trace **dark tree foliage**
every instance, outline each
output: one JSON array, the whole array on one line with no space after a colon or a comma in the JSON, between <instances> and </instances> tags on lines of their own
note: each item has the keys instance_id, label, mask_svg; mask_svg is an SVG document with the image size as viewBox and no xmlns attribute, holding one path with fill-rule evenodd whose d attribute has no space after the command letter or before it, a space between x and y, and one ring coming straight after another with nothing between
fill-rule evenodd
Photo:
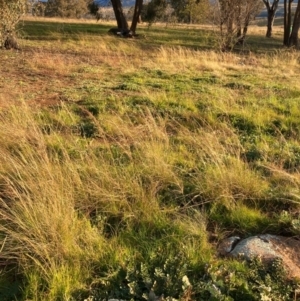
<instances>
[{"instance_id":1,"label":"dark tree foliage","mask_svg":"<svg viewBox=\"0 0 300 301\"><path fill-rule=\"evenodd\" d=\"M166 11L167 5L167 1L165 0L151 0L151 1L144 5L143 4L142 15L142 20L149 23L150 25L155 22L159 20L163 20Z\"/></svg>"},{"instance_id":2,"label":"dark tree foliage","mask_svg":"<svg viewBox=\"0 0 300 301\"><path fill-rule=\"evenodd\" d=\"M173 7L175 16L176 16L179 22L188 23L192 24L193 23L199 23L206 19L210 6L209 0L171 0L171 6Z\"/></svg>"},{"instance_id":3,"label":"dark tree foliage","mask_svg":"<svg viewBox=\"0 0 300 301\"><path fill-rule=\"evenodd\" d=\"M94 1L90 1L92 2L88 3L88 7L89 11L91 14L96 16L99 10L100 6L99 4Z\"/></svg>"},{"instance_id":4,"label":"dark tree foliage","mask_svg":"<svg viewBox=\"0 0 300 301\"><path fill-rule=\"evenodd\" d=\"M76 0L78 1L70 0L48 0L45 10L45 16L55 17L72 18L80 18L85 14L88 12L88 6L89 0Z\"/></svg>"},{"instance_id":5,"label":"dark tree foliage","mask_svg":"<svg viewBox=\"0 0 300 301\"><path fill-rule=\"evenodd\" d=\"M110 6L111 4L110 0L97 0L99 1L90 0L90 1L88 4L88 9L90 14L94 16L98 22L103 16L103 11L101 11L101 8Z\"/></svg>"}]
</instances>

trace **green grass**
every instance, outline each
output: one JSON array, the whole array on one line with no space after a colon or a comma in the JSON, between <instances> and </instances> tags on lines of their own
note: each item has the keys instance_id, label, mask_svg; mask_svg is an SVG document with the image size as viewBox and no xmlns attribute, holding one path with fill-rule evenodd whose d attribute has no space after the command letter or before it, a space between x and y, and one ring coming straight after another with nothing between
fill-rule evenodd
<instances>
[{"instance_id":1,"label":"green grass","mask_svg":"<svg viewBox=\"0 0 300 301\"><path fill-rule=\"evenodd\" d=\"M38 39L53 40L58 37L68 40L73 39L77 40L80 35L93 37L94 36L106 34L110 28L116 25L109 25L86 23L79 23L57 22L49 21L51 22L35 21L25 21L22 25L20 31L24 37L28 37L32 40ZM140 35L141 39L140 43L141 47L159 46L163 43L167 43L174 46L180 46L196 48L208 48L213 46L212 41L213 41L209 31L200 31L196 29L189 29L171 26L152 27L149 29L144 24L139 30L138 34ZM145 36L147 37L147 41L143 41Z\"/></svg>"},{"instance_id":2,"label":"green grass","mask_svg":"<svg viewBox=\"0 0 300 301\"><path fill-rule=\"evenodd\" d=\"M244 236L263 233L299 235L299 168L300 164L299 115L300 90L296 78L299 72L299 53L280 49L277 39L272 45L257 34L250 35L248 46L253 52L238 50L232 53L220 53L212 49L216 37L206 30L183 28L141 27L138 39L122 39L105 34L110 25L24 21L21 52L0 52L5 69L1 76L6 85L0 85L0 217L0 231L4 241L0 257L6 267L0 276L0 284L12 283L10 291L3 291L3 300L11 300L15 294L17 300L74 300L120 298L127 300L147 300L152 293L181 300L262 300L258 286L271 287L275 297L284 300L285 282L266 270L258 263L249 264L218 258L215 247L221 239L232 234ZM294 290L287 286L288 294Z\"/></svg>"}]
</instances>

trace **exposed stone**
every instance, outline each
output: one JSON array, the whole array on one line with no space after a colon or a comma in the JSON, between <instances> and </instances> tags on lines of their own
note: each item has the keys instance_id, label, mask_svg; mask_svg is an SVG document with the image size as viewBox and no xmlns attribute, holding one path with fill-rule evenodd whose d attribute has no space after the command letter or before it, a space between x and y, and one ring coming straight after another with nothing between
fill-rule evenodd
<instances>
[{"instance_id":1,"label":"exposed stone","mask_svg":"<svg viewBox=\"0 0 300 301\"><path fill-rule=\"evenodd\" d=\"M257 257L261 258L262 262L266 263L274 260L278 258L282 260L284 266L290 278L300 278L300 241L294 238L290 238L276 235L265 234L250 237L246 239L240 241L230 250L230 242L235 242L237 237L232 237L231 240L227 239L227 245L226 242L222 248L223 242L219 245L219 254L224 255L235 257L242 257L248 260Z\"/></svg>"}]
</instances>

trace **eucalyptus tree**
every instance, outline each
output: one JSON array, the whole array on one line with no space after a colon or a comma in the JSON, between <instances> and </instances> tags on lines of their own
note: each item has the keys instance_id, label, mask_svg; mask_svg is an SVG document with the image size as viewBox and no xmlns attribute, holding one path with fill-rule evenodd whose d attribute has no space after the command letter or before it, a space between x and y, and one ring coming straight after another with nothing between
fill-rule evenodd
<instances>
[{"instance_id":1,"label":"eucalyptus tree","mask_svg":"<svg viewBox=\"0 0 300 301\"><path fill-rule=\"evenodd\" d=\"M279 1L281 0L273 0L272 4L270 1L271 0L263 0L264 5L265 4L267 11L267 28L266 37L272 37L272 33L273 25L277 9L278 9Z\"/></svg>"},{"instance_id":2,"label":"eucalyptus tree","mask_svg":"<svg viewBox=\"0 0 300 301\"><path fill-rule=\"evenodd\" d=\"M289 46L289 42L291 30L292 22L292 6L293 0L284 0L284 30L283 43L285 46Z\"/></svg>"},{"instance_id":3,"label":"eucalyptus tree","mask_svg":"<svg viewBox=\"0 0 300 301\"><path fill-rule=\"evenodd\" d=\"M121 0L111 0L111 2L116 20L118 29L124 31L124 32L128 32L129 28L128 24L123 8Z\"/></svg>"},{"instance_id":4,"label":"eucalyptus tree","mask_svg":"<svg viewBox=\"0 0 300 301\"><path fill-rule=\"evenodd\" d=\"M119 31L121 31L122 35L125 36L130 37L136 35L136 31L137 25L140 19L140 17L142 10L143 4L143 0L135 0L135 2L132 19L131 26L129 27L123 8L121 0L111 0L111 2L114 12L117 24L118 30Z\"/></svg>"},{"instance_id":5,"label":"eucalyptus tree","mask_svg":"<svg viewBox=\"0 0 300 301\"><path fill-rule=\"evenodd\" d=\"M293 46L298 47L299 41L298 35L300 24L300 1L298 1L298 2L295 13L293 13L292 8L293 0L284 0L284 31L283 44L286 46L291 47Z\"/></svg>"},{"instance_id":6,"label":"eucalyptus tree","mask_svg":"<svg viewBox=\"0 0 300 301\"><path fill-rule=\"evenodd\" d=\"M140 19L140 17L142 10L143 4L143 0L136 0L135 2L134 11L133 15L130 30L130 34L135 36L136 32L137 25Z\"/></svg>"},{"instance_id":7,"label":"eucalyptus tree","mask_svg":"<svg viewBox=\"0 0 300 301\"><path fill-rule=\"evenodd\" d=\"M99 0L97 1L93 0L89 0L88 7L90 12L97 17L100 7L111 5L112 6L117 25L117 28L112 28L109 32L121 34L123 36L130 37L135 35L138 22L139 22L143 5L143 0L135 0L135 4L133 10L132 19L130 27L129 26L125 13L123 9L122 0Z\"/></svg>"}]
</instances>

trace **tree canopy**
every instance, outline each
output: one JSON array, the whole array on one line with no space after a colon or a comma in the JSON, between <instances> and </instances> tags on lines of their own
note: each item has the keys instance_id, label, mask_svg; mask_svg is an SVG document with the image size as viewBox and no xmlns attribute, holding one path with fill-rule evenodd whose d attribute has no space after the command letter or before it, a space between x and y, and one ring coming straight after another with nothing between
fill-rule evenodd
<instances>
[{"instance_id":1,"label":"tree canopy","mask_svg":"<svg viewBox=\"0 0 300 301\"><path fill-rule=\"evenodd\" d=\"M89 3L89 0L75 0L77 1L69 0L48 0L47 5L46 3L45 15L48 16L56 17L75 18L79 18L81 17L88 12L87 8Z\"/></svg>"}]
</instances>

